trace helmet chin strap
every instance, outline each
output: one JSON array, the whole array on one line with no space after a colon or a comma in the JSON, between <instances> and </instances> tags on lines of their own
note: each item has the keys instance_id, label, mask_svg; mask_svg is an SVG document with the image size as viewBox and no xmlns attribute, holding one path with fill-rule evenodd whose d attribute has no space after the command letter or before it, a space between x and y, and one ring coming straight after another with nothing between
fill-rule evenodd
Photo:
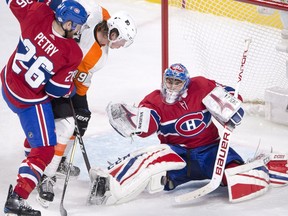
<instances>
[{"instance_id":1,"label":"helmet chin strap","mask_svg":"<svg viewBox=\"0 0 288 216\"><path fill-rule=\"evenodd\" d=\"M65 33L63 37L66 38L67 38L68 34L68 33L74 31L71 29L72 30L68 30L64 29L63 24L61 24L61 27L64 32Z\"/></svg>"},{"instance_id":2,"label":"helmet chin strap","mask_svg":"<svg viewBox=\"0 0 288 216\"><path fill-rule=\"evenodd\" d=\"M113 43L112 41L108 39L109 41L108 45L111 49L111 47Z\"/></svg>"}]
</instances>

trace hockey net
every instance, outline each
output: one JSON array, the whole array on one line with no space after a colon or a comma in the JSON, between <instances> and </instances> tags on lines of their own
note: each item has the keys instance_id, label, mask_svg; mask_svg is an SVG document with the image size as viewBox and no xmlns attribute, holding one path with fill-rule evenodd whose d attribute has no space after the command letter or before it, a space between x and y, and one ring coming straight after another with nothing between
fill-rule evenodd
<instances>
[{"instance_id":1,"label":"hockey net","mask_svg":"<svg viewBox=\"0 0 288 216\"><path fill-rule=\"evenodd\" d=\"M240 93L246 102L259 103L264 103L264 95L265 89L276 86L281 87L288 87L287 71L286 65L287 53L277 51L275 47L281 40L282 23L280 18L279 9L284 10L288 10L288 4L279 1L257 0L244 0L240 1L228 0L167 0L168 6L168 10L166 11L162 1L162 16L168 13L168 19L162 19L162 40L167 39L168 44L163 44L162 51L163 55L162 68L166 68L168 64L177 63L183 63L188 69L192 76L196 76L201 75L215 80L220 83L232 86L236 84L241 64L245 39L252 39L245 66L245 71L240 89ZM259 5L270 7L269 14L262 14L258 12ZM164 28L167 20L168 30ZM158 0L149 0L154 2Z\"/></svg>"}]
</instances>

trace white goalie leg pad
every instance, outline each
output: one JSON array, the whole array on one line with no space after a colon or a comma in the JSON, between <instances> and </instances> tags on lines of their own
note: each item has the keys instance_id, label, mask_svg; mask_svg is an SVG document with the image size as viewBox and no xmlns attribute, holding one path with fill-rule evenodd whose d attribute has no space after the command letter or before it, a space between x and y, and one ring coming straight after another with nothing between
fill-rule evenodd
<instances>
[{"instance_id":1,"label":"white goalie leg pad","mask_svg":"<svg viewBox=\"0 0 288 216\"><path fill-rule=\"evenodd\" d=\"M251 199L259 196L265 193L269 188L269 175L267 167L266 169L266 164L269 160L269 156L265 156L252 162L232 168L225 169L225 173L227 180L227 184L229 196L229 201L234 203Z\"/></svg>"},{"instance_id":2,"label":"white goalie leg pad","mask_svg":"<svg viewBox=\"0 0 288 216\"><path fill-rule=\"evenodd\" d=\"M143 107L138 108L133 106L131 106L121 103L114 103L116 104L109 103L106 109L107 114L109 118L109 121L111 125L118 133L124 137L129 137L134 134L136 133L147 132L148 130L150 118L150 109Z\"/></svg>"},{"instance_id":3,"label":"white goalie leg pad","mask_svg":"<svg viewBox=\"0 0 288 216\"><path fill-rule=\"evenodd\" d=\"M288 155L286 154L279 154L271 153L270 156L270 160L267 164L268 169L269 171L270 181L270 185L274 187L284 186L288 184Z\"/></svg>"},{"instance_id":4,"label":"white goalie leg pad","mask_svg":"<svg viewBox=\"0 0 288 216\"><path fill-rule=\"evenodd\" d=\"M112 164L108 167L108 171L110 176L109 180L110 188L110 197L108 197L106 201L105 205L117 204L129 201L136 197L147 188L150 193L154 193L163 190L164 186L165 185L161 185L161 178L166 175L166 171L171 170L176 170L184 168L186 166L186 162L178 155L167 145L161 144L162 145L152 146L131 153ZM90 176L93 178L93 175Z\"/></svg>"},{"instance_id":5,"label":"white goalie leg pad","mask_svg":"<svg viewBox=\"0 0 288 216\"><path fill-rule=\"evenodd\" d=\"M215 87L202 101L208 110L220 123L224 123L228 122L231 118L241 107L242 101L232 95L223 88L221 87Z\"/></svg>"}]
</instances>

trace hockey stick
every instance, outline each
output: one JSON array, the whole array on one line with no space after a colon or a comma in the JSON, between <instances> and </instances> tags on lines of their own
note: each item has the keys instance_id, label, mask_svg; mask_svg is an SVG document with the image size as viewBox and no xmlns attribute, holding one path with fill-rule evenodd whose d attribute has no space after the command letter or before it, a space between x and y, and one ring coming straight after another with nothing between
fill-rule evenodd
<instances>
[{"instance_id":1,"label":"hockey stick","mask_svg":"<svg viewBox=\"0 0 288 216\"><path fill-rule=\"evenodd\" d=\"M213 191L218 188L221 183L223 176L230 144L230 137L232 133L233 129L232 128L227 122L224 126L223 134L222 135L219 145L215 162L212 177L209 183L203 187L200 188L194 191L175 197L175 201L178 203L186 202L203 196ZM242 81L242 75L244 71L244 67L246 60L247 54L251 40L252 39L246 39L245 42L245 49L242 58L242 60L239 74L238 75L238 79L235 90L234 96L237 98L241 81Z\"/></svg>"},{"instance_id":2,"label":"hockey stick","mask_svg":"<svg viewBox=\"0 0 288 216\"><path fill-rule=\"evenodd\" d=\"M73 145L70 158L69 162L69 166L67 172L64 184L63 189L60 205L60 212L61 216L67 216L67 211L64 207L64 199L66 192L67 187L68 185L70 174L71 169L74 158L76 147L77 141L75 138Z\"/></svg>"},{"instance_id":3,"label":"hockey stick","mask_svg":"<svg viewBox=\"0 0 288 216\"><path fill-rule=\"evenodd\" d=\"M85 163L88 173L89 173L89 172L91 168L91 167L88 157L84 144L82 137L80 133L79 127L76 116L75 110L71 99L70 100L70 104L72 109L73 115L73 116L75 123L76 136L79 142L79 145L84 159Z\"/></svg>"},{"instance_id":4,"label":"hockey stick","mask_svg":"<svg viewBox=\"0 0 288 216\"><path fill-rule=\"evenodd\" d=\"M72 110L73 116L75 123L75 127L77 139L75 139L73 145L69 162L69 166L67 172L64 184L62 195L60 205L60 212L61 216L67 216L67 211L64 207L64 199L66 192L67 187L69 180L71 168L72 167L76 148L77 140L79 141L80 148L86 165L88 172L88 174L91 168L89 160L87 155L82 137L80 133L78 124L77 122L75 110L72 101L70 97L70 105Z\"/></svg>"}]
</instances>

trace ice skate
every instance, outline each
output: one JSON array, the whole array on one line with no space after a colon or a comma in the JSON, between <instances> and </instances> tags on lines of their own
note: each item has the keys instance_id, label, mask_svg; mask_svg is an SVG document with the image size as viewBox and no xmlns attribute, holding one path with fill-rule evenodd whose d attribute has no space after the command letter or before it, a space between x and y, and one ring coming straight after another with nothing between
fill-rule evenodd
<instances>
[{"instance_id":1,"label":"ice skate","mask_svg":"<svg viewBox=\"0 0 288 216\"><path fill-rule=\"evenodd\" d=\"M43 175L41 179L41 182L39 182L37 188L38 194L36 198L36 199L44 208L48 208L51 202L53 202L54 198L54 193L53 188L56 182L56 176L50 177Z\"/></svg>"},{"instance_id":2,"label":"ice skate","mask_svg":"<svg viewBox=\"0 0 288 216\"><path fill-rule=\"evenodd\" d=\"M61 178L62 179L66 178L67 172L68 172L69 164L66 160L66 157L64 157L62 158L57 170L56 174L57 178ZM70 173L70 177L75 178L79 176L80 174L80 168L76 166L72 165L71 168Z\"/></svg>"},{"instance_id":3,"label":"ice skate","mask_svg":"<svg viewBox=\"0 0 288 216\"><path fill-rule=\"evenodd\" d=\"M37 210L32 209L32 207L28 204L26 200L20 197L15 192L14 194L12 185L10 185L6 202L4 208L4 212L6 216L18 215L19 216L41 216L41 212Z\"/></svg>"}]
</instances>

